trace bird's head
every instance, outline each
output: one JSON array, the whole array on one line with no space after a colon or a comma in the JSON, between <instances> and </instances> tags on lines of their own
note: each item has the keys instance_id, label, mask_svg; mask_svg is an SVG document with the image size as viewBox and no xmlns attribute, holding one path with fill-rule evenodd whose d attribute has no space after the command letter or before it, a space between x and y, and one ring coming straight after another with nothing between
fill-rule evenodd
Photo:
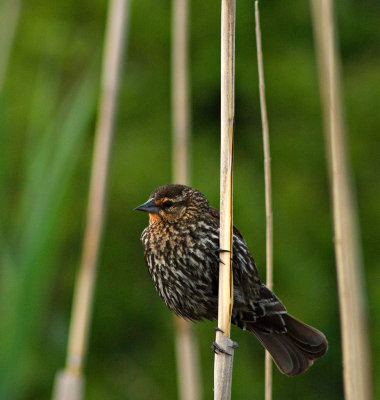
<instances>
[{"instance_id":1,"label":"bird's head","mask_svg":"<svg viewBox=\"0 0 380 400\"><path fill-rule=\"evenodd\" d=\"M203 213L209 206L208 202L202 193L190 187L183 185L170 184L168 185L162 186L153 191L148 201L134 209L136 210L149 212L150 224L165 222L169 223L173 223L196 217L199 213Z\"/></svg>"}]
</instances>

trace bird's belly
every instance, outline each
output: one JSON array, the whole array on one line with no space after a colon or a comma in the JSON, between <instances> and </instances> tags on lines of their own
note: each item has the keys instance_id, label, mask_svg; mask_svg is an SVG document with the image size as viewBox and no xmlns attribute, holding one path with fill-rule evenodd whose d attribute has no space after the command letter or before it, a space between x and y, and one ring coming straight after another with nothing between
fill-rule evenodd
<instances>
[{"instance_id":1,"label":"bird's belly","mask_svg":"<svg viewBox=\"0 0 380 400\"><path fill-rule=\"evenodd\" d=\"M155 286L160 296L169 308L178 315L185 318L193 320L197 320L205 318L209 319L213 319L217 317L217 297L214 292L213 283L213 276L206 260L201 261L197 259L197 262L187 254L177 254L166 255L165 258L157 254L149 259L149 271L154 281Z\"/></svg>"}]
</instances>

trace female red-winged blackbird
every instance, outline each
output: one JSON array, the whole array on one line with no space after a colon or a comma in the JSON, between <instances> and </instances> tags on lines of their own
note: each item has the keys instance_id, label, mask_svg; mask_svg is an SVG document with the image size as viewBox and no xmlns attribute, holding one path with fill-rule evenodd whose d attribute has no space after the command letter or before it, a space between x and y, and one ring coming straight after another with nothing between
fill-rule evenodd
<instances>
[{"instance_id":1,"label":"female red-winged blackbird","mask_svg":"<svg viewBox=\"0 0 380 400\"><path fill-rule=\"evenodd\" d=\"M149 226L142 232L142 240L145 250L145 260L159 295L170 309L180 316L190 320L217 319L218 305L219 239L219 212L210 206L204 195L195 189L181 185L166 185L155 189L147 202L135 209L149 213ZM243 329L254 333L271 355L280 370L286 375L295 376L305 371L312 365L313 361L326 353L328 345L324 334L289 315L281 302L261 281L254 261L240 232L234 226L233 241L233 288L234 298L232 316L232 323Z\"/></svg>"}]
</instances>

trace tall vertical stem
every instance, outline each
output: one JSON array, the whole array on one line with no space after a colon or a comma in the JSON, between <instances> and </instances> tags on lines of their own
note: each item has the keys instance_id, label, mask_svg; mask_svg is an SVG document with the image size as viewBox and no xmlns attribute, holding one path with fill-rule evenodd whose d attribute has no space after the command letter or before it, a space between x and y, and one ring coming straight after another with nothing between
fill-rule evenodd
<instances>
[{"instance_id":1,"label":"tall vertical stem","mask_svg":"<svg viewBox=\"0 0 380 400\"><path fill-rule=\"evenodd\" d=\"M172 31L172 135L173 139L172 160L173 179L174 183L189 185L190 181L190 120L188 46L189 4L189 0L173 0ZM201 398L200 370L197 341L193 329L192 323L181 318L174 316L176 331L176 349L179 396L180 400L197 400Z\"/></svg>"},{"instance_id":2,"label":"tall vertical stem","mask_svg":"<svg viewBox=\"0 0 380 400\"><path fill-rule=\"evenodd\" d=\"M233 281L231 260L232 256L233 212L233 145L234 123L234 96L235 38L236 0L222 0L221 21L221 158L220 181L220 247L219 282L218 323L218 327L221 331L217 331L216 342L230 354L216 353L215 357L214 388L214 399L229 399L231 395L232 369L233 359L233 344L229 338L230 332L231 316L233 304Z\"/></svg>"},{"instance_id":3,"label":"tall vertical stem","mask_svg":"<svg viewBox=\"0 0 380 400\"><path fill-rule=\"evenodd\" d=\"M0 61L0 93L1 95L6 75L8 66L15 35L20 17L20 13L22 4L21 0L3 0L0 9L0 50L1 54Z\"/></svg>"},{"instance_id":4,"label":"tall vertical stem","mask_svg":"<svg viewBox=\"0 0 380 400\"><path fill-rule=\"evenodd\" d=\"M189 15L189 0L173 0L172 47L172 113L173 145L172 159L173 165L173 182L188 185L190 182L190 124L189 79L188 37Z\"/></svg>"},{"instance_id":5,"label":"tall vertical stem","mask_svg":"<svg viewBox=\"0 0 380 400\"><path fill-rule=\"evenodd\" d=\"M105 216L108 171L109 171L113 133L117 102L117 98L125 37L125 26L129 0L111 0L109 4L109 11L104 48L99 107L95 135L94 151L91 175L86 225L81 262L76 283L69 336L68 350L65 370L58 377L54 395L56 400L79 400L83 397L82 380L82 372L88 344L89 328L92 307L97 265Z\"/></svg>"},{"instance_id":6,"label":"tall vertical stem","mask_svg":"<svg viewBox=\"0 0 380 400\"><path fill-rule=\"evenodd\" d=\"M362 278L362 265L355 202L347 156L344 122L340 89L339 60L336 48L333 12L331 0L311 0L313 22L315 34L316 49L319 71L321 93L326 136L326 149L328 156L333 208L336 263L338 283L342 342L344 387L345 396L346 400L368 400L372 398L372 385L368 339L368 335Z\"/></svg>"},{"instance_id":7,"label":"tall vertical stem","mask_svg":"<svg viewBox=\"0 0 380 400\"><path fill-rule=\"evenodd\" d=\"M220 248L227 251L221 252L219 291L218 325L223 331L226 336L229 336L231 314L233 303L233 291L231 267L232 247L233 207L233 145L234 123L234 52L235 48L234 44L235 22L235 1L231 0L222 0L222 35L221 58L221 169L220 192L221 196L220 201Z\"/></svg>"},{"instance_id":8,"label":"tall vertical stem","mask_svg":"<svg viewBox=\"0 0 380 400\"><path fill-rule=\"evenodd\" d=\"M261 112L263 137L264 157L265 194L266 224L266 284L268 288L272 290L273 286L273 223L272 206L271 183L270 149L268 122L265 92L265 86L263 60L259 10L258 1L255 1L256 42L257 48L258 69L259 81L260 104ZM265 356L265 400L272 400L272 360L268 351L266 349Z\"/></svg>"}]
</instances>

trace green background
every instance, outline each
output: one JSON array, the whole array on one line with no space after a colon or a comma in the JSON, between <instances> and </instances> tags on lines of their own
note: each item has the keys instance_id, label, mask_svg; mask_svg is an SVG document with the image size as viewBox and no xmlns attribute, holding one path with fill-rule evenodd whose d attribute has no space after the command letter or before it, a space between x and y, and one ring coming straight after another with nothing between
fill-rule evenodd
<instances>
[{"instance_id":1,"label":"green background","mask_svg":"<svg viewBox=\"0 0 380 400\"><path fill-rule=\"evenodd\" d=\"M23 3L0 104L0 399L50 399L55 372L64 366L74 279L79 263L85 221L102 46L107 6L106 1L55 1L33 0ZM131 210L146 200L154 187L171 182L170 54L171 3L167 1L139 0L132 3L109 188L107 220L100 260L86 372L86 399L174 399L177 395L172 316L156 294L144 263L140 236L148 217ZM274 370L274 399L339 399L343 398L339 321L330 202L309 2L262 1L261 16L273 178L275 292L283 300L289 312L324 331L329 341L329 352L304 375L290 379ZM375 384L380 380L379 314L380 294L378 286L379 199L380 59L379 1L338 1L337 5L344 102L350 158L360 220ZM248 243L261 273L265 277L265 219L262 141L258 93L253 2L237 2L236 53L236 110L234 188L234 221ZM204 193L214 207L219 205L220 57L220 2L191 1L191 35L190 52L192 119L192 185ZM251 334L232 328L232 338L240 344L235 354L232 393L234 399L264 398L263 349ZM213 352L209 349L214 336L215 321L195 325L200 347L204 399L213 397Z\"/></svg>"}]
</instances>

